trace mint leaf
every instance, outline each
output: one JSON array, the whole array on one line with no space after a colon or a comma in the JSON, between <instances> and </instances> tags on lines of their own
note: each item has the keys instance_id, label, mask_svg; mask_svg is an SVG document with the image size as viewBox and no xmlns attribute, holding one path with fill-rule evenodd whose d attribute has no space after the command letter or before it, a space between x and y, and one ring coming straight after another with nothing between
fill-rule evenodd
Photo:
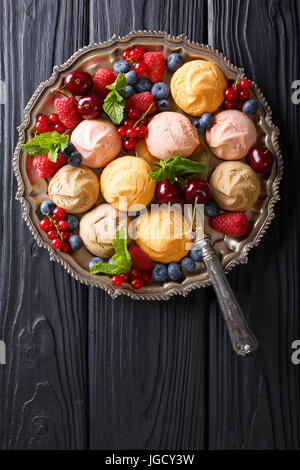
<instances>
[{"instance_id":1,"label":"mint leaf","mask_svg":"<svg viewBox=\"0 0 300 470\"><path fill-rule=\"evenodd\" d=\"M98 262L100 263L97 263L91 267L90 272L93 274L103 273L112 275L121 273L123 271L120 271L118 267L112 264L104 263Z\"/></svg>"},{"instance_id":2,"label":"mint leaf","mask_svg":"<svg viewBox=\"0 0 300 470\"><path fill-rule=\"evenodd\" d=\"M176 177L184 175L190 173L200 173L204 171L206 167L202 162L197 162L184 158L180 155L176 155L178 156L173 156L164 161L162 159L161 163L162 167L159 169L150 173L150 176L153 180L160 181L164 179L168 179L172 183L176 182Z\"/></svg>"},{"instance_id":3,"label":"mint leaf","mask_svg":"<svg viewBox=\"0 0 300 470\"><path fill-rule=\"evenodd\" d=\"M110 118L111 120L117 124L119 124L123 120L125 103L124 99L116 92L115 91L111 91L107 96L104 101L103 105L103 109Z\"/></svg>"},{"instance_id":4,"label":"mint leaf","mask_svg":"<svg viewBox=\"0 0 300 470\"><path fill-rule=\"evenodd\" d=\"M46 132L36 136L28 142L24 144L21 144L21 148L29 154L34 156L43 155L47 154L49 159L56 163L57 159L58 152L62 152L66 149L69 139L69 135L62 135L55 131L53 132Z\"/></svg>"},{"instance_id":5,"label":"mint leaf","mask_svg":"<svg viewBox=\"0 0 300 470\"><path fill-rule=\"evenodd\" d=\"M119 73L114 83L111 84L106 86L107 89L112 90L119 91L127 86L126 78L124 73Z\"/></svg>"}]
</instances>

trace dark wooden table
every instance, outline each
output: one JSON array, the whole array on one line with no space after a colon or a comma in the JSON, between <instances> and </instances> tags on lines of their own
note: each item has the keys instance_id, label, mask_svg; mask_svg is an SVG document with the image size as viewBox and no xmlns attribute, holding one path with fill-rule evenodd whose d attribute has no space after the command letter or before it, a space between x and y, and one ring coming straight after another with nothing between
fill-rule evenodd
<instances>
[{"instance_id":1,"label":"dark wooden table","mask_svg":"<svg viewBox=\"0 0 300 470\"><path fill-rule=\"evenodd\" d=\"M1 58L0 79L5 81L6 104L1 106L1 233L0 338L6 342L7 364L0 367L0 449L300 449L300 412L299 367L291 363L291 342L300 337L298 284L299 276L300 197L299 192L299 106L291 102L291 82L300 78L299 59L300 2L295 0L1 0ZM165 30L175 35L185 33L193 40L209 44L219 49L235 64L244 67L248 76L257 81L272 106L274 122L281 128L280 140L285 162L284 180L281 185L282 200L276 208L276 218L260 245L250 253L248 264L235 268L229 278L244 311L260 342L260 352L246 360L233 355L212 288L192 292L187 298L173 298L166 302L137 302L124 297L113 301L104 291L79 285L59 265L50 262L47 252L38 248L22 219L20 204L14 200L16 185L11 162L17 138L16 126L23 120L23 108L39 83L50 76L54 65L62 63L77 49L89 43L106 40L114 34L123 35L134 29Z\"/></svg>"}]
</instances>

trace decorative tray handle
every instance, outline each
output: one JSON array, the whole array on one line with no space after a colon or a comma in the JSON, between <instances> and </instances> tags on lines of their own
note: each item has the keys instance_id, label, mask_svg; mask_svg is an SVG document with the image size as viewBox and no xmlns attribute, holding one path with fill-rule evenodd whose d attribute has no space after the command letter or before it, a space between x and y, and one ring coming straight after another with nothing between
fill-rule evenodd
<instances>
[{"instance_id":1,"label":"decorative tray handle","mask_svg":"<svg viewBox=\"0 0 300 470\"><path fill-rule=\"evenodd\" d=\"M209 238L205 238L197 241L197 246L201 249L203 260L208 272L212 285L213 286L224 318L234 351L240 356L245 357L250 355L257 351L259 345L257 340L249 327L238 303L232 290L219 260L214 250L211 245Z\"/></svg>"}]
</instances>

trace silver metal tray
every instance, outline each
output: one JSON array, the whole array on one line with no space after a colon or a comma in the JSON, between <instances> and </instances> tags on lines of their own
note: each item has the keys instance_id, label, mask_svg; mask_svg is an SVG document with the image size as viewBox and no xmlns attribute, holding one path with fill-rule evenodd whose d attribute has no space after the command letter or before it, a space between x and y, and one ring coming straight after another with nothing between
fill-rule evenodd
<instances>
[{"instance_id":1,"label":"silver metal tray","mask_svg":"<svg viewBox=\"0 0 300 470\"><path fill-rule=\"evenodd\" d=\"M113 286L110 277L90 274L87 265L91 256L84 248L71 255L58 252L52 248L46 236L39 228L39 219L37 211L41 198L45 197L47 189L47 182L41 179L35 184L30 183L26 169L26 155L19 146L30 138L30 132L39 113L47 113L53 110L51 94L57 88L65 74L71 70L80 68L92 73L100 66L111 66L112 62L121 56L123 49L134 44L143 45L146 49L162 51L166 54L176 51L184 55L187 59L204 58L214 61L221 69L228 79L234 79L238 76L245 77L244 70L231 64L224 55L209 46L193 42L183 35L175 37L161 31L134 31L124 37L113 36L109 41L90 45L79 50L62 65L54 67L52 76L46 81L41 83L29 101L24 112L24 121L19 127L19 140L13 156L13 167L18 183L16 198L22 203L24 219L39 246L48 250L51 261L57 261L77 280L86 285L99 287L105 290L114 298L123 293L135 299L158 300L165 300L176 294L186 296L191 290L210 285L210 281L203 263L199 263L197 273L188 275L182 282L166 282L162 285L154 283L137 291L132 290L128 284L124 284L120 287ZM271 109L256 83L252 82L251 93L260 103L260 109L254 119L258 135L257 143L267 146L274 154L274 164L269 178L261 177L262 189L257 203L246 213L253 228L248 238L237 239L219 234L210 230L207 223L206 231L212 238L213 245L220 258L223 269L227 272L239 263L247 263L249 250L259 243L274 217L274 205L279 199L279 185L283 169L283 164L278 142L279 129L273 124ZM220 162L216 157L212 157L211 170Z\"/></svg>"}]
</instances>

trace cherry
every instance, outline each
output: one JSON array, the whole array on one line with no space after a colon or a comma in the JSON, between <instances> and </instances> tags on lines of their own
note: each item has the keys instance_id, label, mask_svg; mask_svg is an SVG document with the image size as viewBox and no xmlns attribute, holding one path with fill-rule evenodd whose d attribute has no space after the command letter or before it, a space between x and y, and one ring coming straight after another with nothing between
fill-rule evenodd
<instances>
[{"instance_id":1,"label":"cherry","mask_svg":"<svg viewBox=\"0 0 300 470\"><path fill-rule=\"evenodd\" d=\"M40 116L38 120L35 125L36 130L41 133L47 132L49 131L48 120L46 116Z\"/></svg>"},{"instance_id":2,"label":"cherry","mask_svg":"<svg viewBox=\"0 0 300 470\"><path fill-rule=\"evenodd\" d=\"M120 126L119 128L118 126L117 132L120 137L124 137L126 134L126 128L124 126Z\"/></svg>"},{"instance_id":3,"label":"cherry","mask_svg":"<svg viewBox=\"0 0 300 470\"><path fill-rule=\"evenodd\" d=\"M126 128L132 128L134 124L134 121L131 119L125 119L123 123L123 126Z\"/></svg>"},{"instance_id":4,"label":"cherry","mask_svg":"<svg viewBox=\"0 0 300 470\"><path fill-rule=\"evenodd\" d=\"M234 101L226 100L225 98L224 103L224 107L227 109L233 109L235 105L235 102Z\"/></svg>"},{"instance_id":5,"label":"cherry","mask_svg":"<svg viewBox=\"0 0 300 470\"><path fill-rule=\"evenodd\" d=\"M130 278L129 274L127 273L121 273L120 276L123 282L128 282Z\"/></svg>"},{"instance_id":6,"label":"cherry","mask_svg":"<svg viewBox=\"0 0 300 470\"><path fill-rule=\"evenodd\" d=\"M62 230L67 230L69 226L68 222L65 220L60 220L57 225L58 225L59 229Z\"/></svg>"},{"instance_id":7,"label":"cherry","mask_svg":"<svg viewBox=\"0 0 300 470\"><path fill-rule=\"evenodd\" d=\"M262 146L256 146L258 147L253 147L250 151L248 157L249 162L254 171L258 172L259 173L264 173L268 172L271 168L273 164L274 157L270 150L266 147Z\"/></svg>"},{"instance_id":8,"label":"cherry","mask_svg":"<svg viewBox=\"0 0 300 470\"><path fill-rule=\"evenodd\" d=\"M140 269L136 268L131 268L130 274L131 276L131 278L139 278L141 277L141 273Z\"/></svg>"},{"instance_id":9,"label":"cherry","mask_svg":"<svg viewBox=\"0 0 300 470\"><path fill-rule=\"evenodd\" d=\"M48 232L53 226L52 222L47 218L45 218L41 220L39 225L41 230L46 231L44 232Z\"/></svg>"},{"instance_id":10,"label":"cherry","mask_svg":"<svg viewBox=\"0 0 300 470\"><path fill-rule=\"evenodd\" d=\"M225 88L224 95L225 99L229 100L230 101L234 101L236 97L236 93L234 89L232 88L227 88L226 90Z\"/></svg>"},{"instance_id":11,"label":"cherry","mask_svg":"<svg viewBox=\"0 0 300 470\"><path fill-rule=\"evenodd\" d=\"M126 132L126 135L130 138L134 138L136 135L136 130L133 128L128 128Z\"/></svg>"},{"instance_id":12,"label":"cherry","mask_svg":"<svg viewBox=\"0 0 300 470\"><path fill-rule=\"evenodd\" d=\"M62 246L60 248L61 252L65 253L69 253L71 251L71 247L69 243L66 241L65 240L62 244Z\"/></svg>"},{"instance_id":13,"label":"cherry","mask_svg":"<svg viewBox=\"0 0 300 470\"><path fill-rule=\"evenodd\" d=\"M122 277L121 279L120 275L115 275L112 277L112 281L113 285L118 286L120 286L123 282Z\"/></svg>"},{"instance_id":14,"label":"cherry","mask_svg":"<svg viewBox=\"0 0 300 470\"><path fill-rule=\"evenodd\" d=\"M63 134L64 133L66 129L64 125L61 123L59 123L54 126L54 130L60 134Z\"/></svg>"},{"instance_id":15,"label":"cherry","mask_svg":"<svg viewBox=\"0 0 300 470\"><path fill-rule=\"evenodd\" d=\"M146 70L146 66L144 62L137 62L134 67L134 71L136 72L138 76L142 76L143 74Z\"/></svg>"},{"instance_id":16,"label":"cherry","mask_svg":"<svg viewBox=\"0 0 300 470\"><path fill-rule=\"evenodd\" d=\"M130 108L128 111L128 117L131 119L136 120L140 115L140 111L136 108Z\"/></svg>"},{"instance_id":17,"label":"cherry","mask_svg":"<svg viewBox=\"0 0 300 470\"><path fill-rule=\"evenodd\" d=\"M144 138L146 137L148 133L148 128L143 125L138 125L135 129L136 133L136 136L139 138Z\"/></svg>"},{"instance_id":18,"label":"cherry","mask_svg":"<svg viewBox=\"0 0 300 470\"><path fill-rule=\"evenodd\" d=\"M80 98L78 101L77 108L79 114L85 119L93 119L99 116L102 111L102 107L101 102L98 96L94 95L91 95Z\"/></svg>"},{"instance_id":19,"label":"cherry","mask_svg":"<svg viewBox=\"0 0 300 470\"><path fill-rule=\"evenodd\" d=\"M243 78L239 84L240 85L240 89L247 90L250 88L251 84L249 80L245 78L244 79Z\"/></svg>"},{"instance_id":20,"label":"cherry","mask_svg":"<svg viewBox=\"0 0 300 470\"><path fill-rule=\"evenodd\" d=\"M57 250L61 248L62 246L62 242L60 238L55 238L53 239L51 244L53 248Z\"/></svg>"},{"instance_id":21,"label":"cherry","mask_svg":"<svg viewBox=\"0 0 300 470\"><path fill-rule=\"evenodd\" d=\"M134 140L130 139L126 139L123 143L124 148L127 150L135 150L136 144Z\"/></svg>"},{"instance_id":22,"label":"cherry","mask_svg":"<svg viewBox=\"0 0 300 470\"><path fill-rule=\"evenodd\" d=\"M141 288L142 288L143 284L142 280L139 278L134 278L131 282L130 284L133 289L137 290Z\"/></svg>"},{"instance_id":23,"label":"cherry","mask_svg":"<svg viewBox=\"0 0 300 470\"><path fill-rule=\"evenodd\" d=\"M169 202L173 204L176 203L180 202L180 201L182 197L182 191L180 186L178 182L173 183L173 184L167 179L160 181L156 187L155 194L155 196L157 200L160 204Z\"/></svg>"},{"instance_id":24,"label":"cherry","mask_svg":"<svg viewBox=\"0 0 300 470\"><path fill-rule=\"evenodd\" d=\"M205 204L209 202L212 198L211 190L208 183L204 180L195 178L188 181L184 188L184 195L186 200L190 203L194 204L197 196L197 204Z\"/></svg>"},{"instance_id":25,"label":"cherry","mask_svg":"<svg viewBox=\"0 0 300 470\"><path fill-rule=\"evenodd\" d=\"M66 88L71 94L81 96L87 94L91 89L93 84L91 75L86 72L80 71L73 71L66 75L64 79L64 83L66 86Z\"/></svg>"},{"instance_id":26,"label":"cherry","mask_svg":"<svg viewBox=\"0 0 300 470\"><path fill-rule=\"evenodd\" d=\"M238 93L238 99L243 102L248 100L249 98L249 92L247 90L241 89Z\"/></svg>"},{"instance_id":27,"label":"cherry","mask_svg":"<svg viewBox=\"0 0 300 470\"><path fill-rule=\"evenodd\" d=\"M52 240L56 238L57 238L57 231L56 229L52 229L48 231L47 234L48 238L51 240Z\"/></svg>"},{"instance_id":28,"label":"cherry","mask_svg":"<svg viewBox=\"0 0 300 470\"><path fill-rule=\"evenodd\" d=\"M58 114L54 113L51 113L48 117L48 121L52 126L56 126L55 125L60 123L59 117Z\"/></svg>"},{"instance_id":29,"label":"cherry","mask_svg":"<svg viewBox=\"0 0 300 470\"><path fill-rule=\"evenodd\" d=\"M60 207L56 207L53 211L53 217L58 220L64 220L67 215L66 211L62 208Z\"/></svg>"},{"instance_id":30,"label":"cherry","mask_svg":"<svg viewBox=\"0 0 300 470\"><path fill-rule=\"evenodd\" d=\"M67 241L68 240L70 236L70 232L66 231L61 231L61 235L64 241Z\"/></svg>"}]
</instances>

